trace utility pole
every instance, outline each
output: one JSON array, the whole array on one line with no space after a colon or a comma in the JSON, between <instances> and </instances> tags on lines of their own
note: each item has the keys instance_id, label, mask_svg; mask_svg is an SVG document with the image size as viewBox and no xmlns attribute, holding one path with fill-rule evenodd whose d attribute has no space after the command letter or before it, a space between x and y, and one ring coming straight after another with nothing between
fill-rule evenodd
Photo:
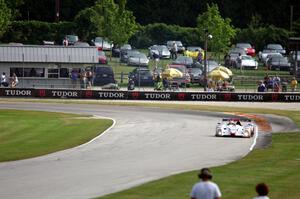
<instances>
[{"instance_id":1,"label":"utility pole","mask_svg":"<svg viewBox=\"0 0 300 199\"><path fill-rule=\"evenodd\" d=\"M204 49L204 72L203 70L204 78L204 91L207 91L207 50L208 46L207 48L208 44L208 30L206 29L204 29L205 36Z\"/></svg>"},{"instance_id":2,"label":"utility pole","mask_svg":"<svg viewBox=\"0 0 300 199\"><path fill-rule=\"evenodd\" d=\"M57 22L58 23L60 19L60 0L55 0L55 22Z\"/></svg>"}]
</instances>

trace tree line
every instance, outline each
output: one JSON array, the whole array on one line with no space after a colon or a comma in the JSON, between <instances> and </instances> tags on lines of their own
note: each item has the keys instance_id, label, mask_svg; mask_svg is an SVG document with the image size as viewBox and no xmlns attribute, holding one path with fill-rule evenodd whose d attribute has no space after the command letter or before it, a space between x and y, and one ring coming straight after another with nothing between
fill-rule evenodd
<instances>
[{"instance_id":1,"label":"tree line","mask_svg":"<svg viewBox=\"0 0 300 199\"><path fill-rule=\"evenodd\" d=\"M254 2L254 0L234 1L225 0L221 1L199 0L174 1L158 0L147 0L142 3L135 0L76 0L60 0L60 7L61 19L65 22L53 23L55 8L55 0L42 0L38 3L30 0L0 0L0 38L2 43L12 41L26 43L39 43L43 40L49 40L54 39L57 43L66 34L73 33L79 35L81 39L87 41L96 36L102 36L118 44L126 43L129 39L136 47L143 48L156 43L162 43L167 40L174 39L182 40L187 45L203 45L205 28L215 37L209 43L211 50L226 51L231 44L238 41L250 42L260 49L268 42L276 42L284 44L289 36L299 36L300 28L299 14L295 10L293 28L291 32L288 27L289 22L288 17L290 12L285 10L291 6L291 1L287 0ZM293 5L295 9L299 6L300 2Z\"/></svg>"},{"instance_id":2,"label":"tree line","mask_svg":"<svg viewBox=\"0 0 300 199\"><path fill-rule=\"evenodd\" d=\"M207 4L217 4L221 14L224 18L231 18L233 26L240 28L246 28L251 21L252 16L260 16L262 20L262 23L276 26L288 29L290 28L291 10L291 6L293 6L293 21L300 21L300 14L298 11L300 8L300 1L290 0L263 0L265 1L247 0L242 1L238 0L184 0L186 1L178 0L149 0L145 1L135 0L127 0L126 9L133 12L137 22L142 25L145 25L153 23L165 23L169 25L177 25L185 27L197 27L197 16L207 10ZM18 10L16 20L33 20L50 22L54 22L55 18L55 6L56 0L39 0L38 2L34 0L4 0L10 9ZM60 0L60 21L73 21L76 15L83 9L94 6L97 0ZM115 0L114 3L119 4L121 0Z\"/></svg>"}]
</instances>

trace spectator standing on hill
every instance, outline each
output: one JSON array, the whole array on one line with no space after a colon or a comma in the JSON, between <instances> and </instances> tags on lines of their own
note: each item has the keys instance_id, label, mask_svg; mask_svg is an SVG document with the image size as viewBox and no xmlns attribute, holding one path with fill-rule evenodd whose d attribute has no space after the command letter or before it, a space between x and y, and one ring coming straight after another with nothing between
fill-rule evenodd
<instances>
[{"instance_id":1,"label":"spectator standing on hill","mask_svg":"<svg viewBox=\"0 0 300 199\"><path fill-rule=\"evenodd\" d=\"M237 58L237 68L240 68L241 73L242 71L242 57L240 52Z\"/></svg>"},{"instance_id":2,"label":"spectator standing on hill","mask_svg":"<svg viewBox=\"0 0 300 199\"><path fill-rule=\"evenodd\" d=\"M256 185L256 191L258 195L259 196L252 198L255 199L269 199L269 197L267 196L269 192L269 190L268 186L264 183L260 183Z\"/></svg>"},{"instance_id":3,"label":"spectator standing on hill","mask_svg":"<svg viewBox=\"0 0 300 199\"><path fill-rule=\"evenodd\" d=\"M172 59L174 60L177 59L177 55L178 49L176 42L174 40L171 50Z\"/></svg>"},{"instance_id":4,"label":"spectator standing on hill","mask_svg":"<svg viewBox=\"0 0 300 199\"><path fill-rule=\"evenodd\" d=\"M295 92L296 91L298 82L297 81L295 77L293 77L293 79L291 81L291 88L292 92Z\"/></svg>"},{"instance_id":5,"label":"spectator standing on hill","mask_svg":"<svg viewBox=\"0 0 300 199\"><path fill-rule=\"evenodd\" d=\"M202 180L194 185L190 194L191 199L220 199L221 197L221 193L219 188L217 184L211 181L212 177L212 175L211 171L207 168L202 168L204 169L201 169L199 175L198 173L198 177Z\"/></svg>"}]
</instances>

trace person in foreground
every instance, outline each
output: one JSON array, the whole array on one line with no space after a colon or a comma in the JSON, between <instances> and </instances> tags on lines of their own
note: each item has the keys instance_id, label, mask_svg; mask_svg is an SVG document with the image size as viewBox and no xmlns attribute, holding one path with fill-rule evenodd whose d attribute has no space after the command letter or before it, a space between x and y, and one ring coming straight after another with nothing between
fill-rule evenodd
<instances>
[{"instance_id":1,"label":"person in foreground","mask_svg":"<svg viewBox=\"0 0 300 199\"><path fill-rule=\"evenodd\" d=\"M253 198L254 199L269 199L269 197L267 196L269 192L269 190L268 186L264 183L261 183L257 184L255 188L256 188L256 193L257 191L258 196Z\"/></svg>"},{"instance_id":2,"label":"person in foreground","mask_svg":"<svg viewBox=\"0 0 300 199\"><path fill-rule=\"evenodd\" d=\"M204 169L201 169L199 174L198 175L201 180L200 182L199 182L194 185L190 194L191 199L220 199L221 197L221 193L219 188L217 184L211 181L212 177L212 175L211 171L207 168L202 168Z\"/></svg>"}]
</instances>

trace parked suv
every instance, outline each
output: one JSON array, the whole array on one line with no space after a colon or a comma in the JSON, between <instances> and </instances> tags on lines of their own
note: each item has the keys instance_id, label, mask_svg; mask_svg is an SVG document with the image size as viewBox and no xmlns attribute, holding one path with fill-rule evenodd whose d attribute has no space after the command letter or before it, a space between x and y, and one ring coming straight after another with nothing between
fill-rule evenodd
<instances>
[{"instance_id":1,"label":"parked suv","mask_svg":"<svg viewBox=\"0 0 300 199\"><path fill-rule=\"evenodd\" d=\"M78 36L74 35L66 35L65 38L68 42L68 45L74 45L77 41L78 43L79 39Z\"/></svg>"},{"instance_id":2,"label":"parked suv","mask_svg":"<svg viewBox=\"0 0 300 199\"><path fill-rule=\"evenodd\" d=\"M135 86L153 86L154 84L153 76L151 72L148 68L142 67L137 67L139 68L135 68L129 75L129 79L135 80L134 81Z\"/></svg>"},{"instance_id":3,"label":"parked suv","mask_svg":"<svg viewBox=\"0 0 300 199\"><path fill-rule=\"evenodd\" d=\"M93 81L93 85L96 86L101 86L106 85L112 83L116 84L116 81L114 77L114 73L112 69L109 65L96 65L92 67L91 68L91 69L94 75Z\"/></svg>"}]
</instances>

